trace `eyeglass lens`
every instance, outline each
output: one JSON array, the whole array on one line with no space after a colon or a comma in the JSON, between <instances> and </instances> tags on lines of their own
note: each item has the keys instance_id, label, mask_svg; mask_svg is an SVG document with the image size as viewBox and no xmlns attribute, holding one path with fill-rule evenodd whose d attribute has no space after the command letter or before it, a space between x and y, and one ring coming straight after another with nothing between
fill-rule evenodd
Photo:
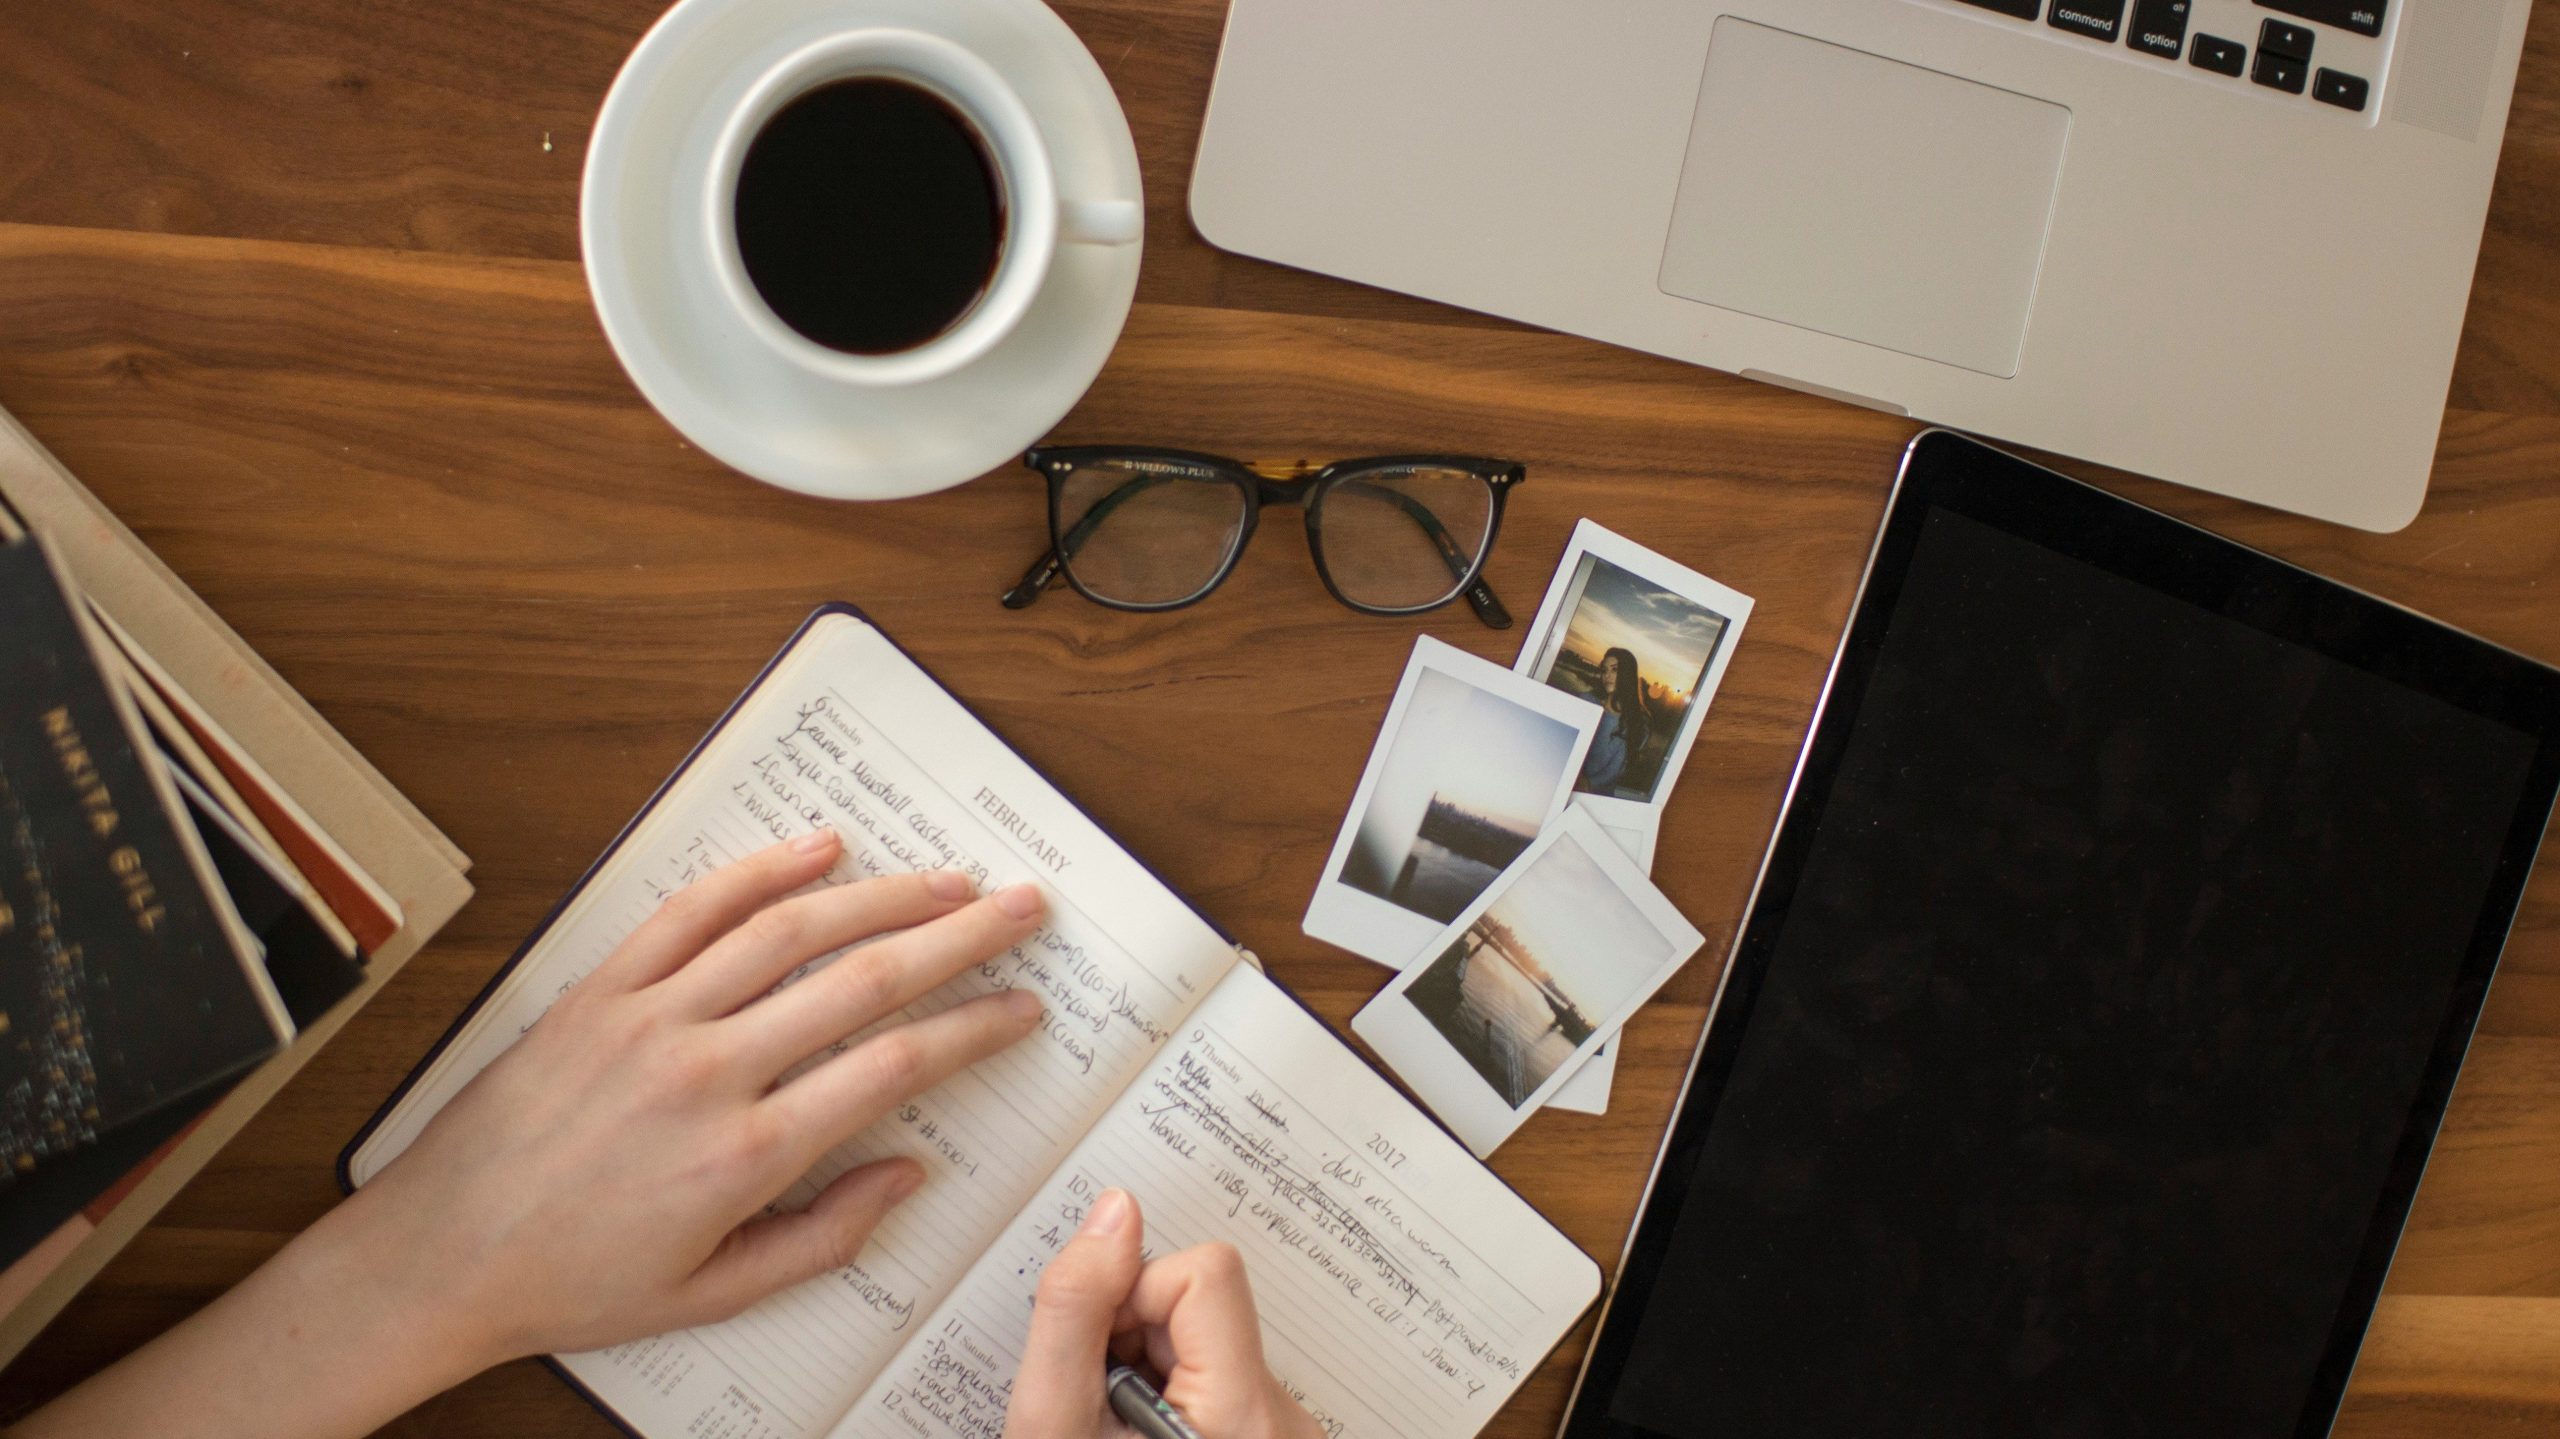
<instances>
[{"instance_id":1,"label":"eyeglass lens","mask_svg":"<svg viewBox=\"0 0 2560 1439\"><path fill-rule=\"evenodd\" d=\"M1075 582L1097 598L1116 603L1147 606L1175 604L1196 597L1218 576L1240 541L1247 512L1245 492L1230 480L1111 461L1080 463L1059 485L1057 524L1065 543L1063 559Z\"/></svg>"},{"instance_id":2,"label":"eyeglass lens","mask_svg":"<svg viewBox=\"0 0 2560 1439\"><path fill-rule=\"evenodd\" d=\"M1493 522L1493 486L1479 473L1452 468L1402 466L1347 475L1328 490L1317 510L1315 535L1329 576L1343 597L1354 603L1383 609L1413 609L1437 604L1456 594L1464 577L1484 555Z\"/></svg>"}]
</instances>

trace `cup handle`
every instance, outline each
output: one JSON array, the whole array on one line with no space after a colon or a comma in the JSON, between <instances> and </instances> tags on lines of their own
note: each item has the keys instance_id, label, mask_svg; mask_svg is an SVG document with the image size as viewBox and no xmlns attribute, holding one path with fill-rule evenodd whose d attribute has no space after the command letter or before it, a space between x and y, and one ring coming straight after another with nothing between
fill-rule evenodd
<instances>
[{"instance_id":1,"label":"cup handle","mask_svg":"<svg viewBox=\"0 0 2560 1439\"><path fill-rule=\"evenodd\" d=\"M1115 246L1135 243L1142 237L1144 224L1143 206L1132 200L1107 200L1077 201L1069 200L1061 205L1060 237L1064 242Z\"/></svg>"}]
</instances>

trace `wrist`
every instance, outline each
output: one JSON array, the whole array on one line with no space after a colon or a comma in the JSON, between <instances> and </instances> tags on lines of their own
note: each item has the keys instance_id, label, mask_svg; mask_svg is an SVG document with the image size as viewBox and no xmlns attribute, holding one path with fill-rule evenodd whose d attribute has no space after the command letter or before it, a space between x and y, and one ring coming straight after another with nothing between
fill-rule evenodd
<instances>
[{"instance_id":1,"label":"wrist","mask_svg":"<svg viewBox=\"0 0 2560 1439\"><path fill-rule=\"evenodd\" d=\"M287 1244L272 1266L279 1281L306 1296L296 1308L334 1313L363 1341L387 1346L364 1362L382 1366L385 1353L401 1356L392 1377L412 1404L523 1354L463 1276L413 1230L389 1218L389 1209L368 1193L357 1193Z\"/></svg>"}]
</instances>

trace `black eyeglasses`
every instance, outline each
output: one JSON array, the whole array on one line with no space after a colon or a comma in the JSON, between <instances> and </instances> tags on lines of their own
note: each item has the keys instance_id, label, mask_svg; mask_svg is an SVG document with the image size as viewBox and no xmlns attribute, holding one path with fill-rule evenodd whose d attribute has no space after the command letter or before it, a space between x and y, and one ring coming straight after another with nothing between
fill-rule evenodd
<instances>
[{"instance_id":1,"label":"black eyeglasses","mask_svg":"<svg viewBox=\"0 0 2560 1439\"><path fill-rule=\"evenodd\" d=\"M1002 598L1006 607L1025 608L1061 577L1098 605L1133 611L1169 611L1198 602L1228 577L1254 531L1263 505L1302 505L1310 551L1320 578L1339 603L1365 613L1400 616L1434 609L1463 594L1487 627L1508 628L1512 617L1481 577L1510 489L1525 480L1525 468L1516 463L1464 456L1401 455L1339 461L1319 467L1299 464L1260 466L1186 450L1106 446L1034 448L1023 459L1047 481L1051 547Z\"/></svg>"}]
</instances>

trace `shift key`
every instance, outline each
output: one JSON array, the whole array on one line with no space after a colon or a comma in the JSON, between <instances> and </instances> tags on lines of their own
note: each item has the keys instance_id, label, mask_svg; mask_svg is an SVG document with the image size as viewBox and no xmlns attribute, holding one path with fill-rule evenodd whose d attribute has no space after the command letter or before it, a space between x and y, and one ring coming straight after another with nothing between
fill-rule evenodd
<instances>
[{"instance_id":1,"label":"shift key","mask_svg":"<svg viewBox=\"0 0 2560 1439\"><path fill-rule=\"evenodd\" d=\"M2132 20L2129 44L2134 49L2174 61L2183 54L2193 0L2136 0Z\"/></svg>"},{"instance_id":2,"label":"shift key","mask_svg":"<svg viewBox=\"0 0 2560 1439\"><path fill-rule=\"evenodd\" d=\"M2331 25L2370 37L2381 35L2388 0L2256 0L2261 7L2321 24Z\"/></svg>"}]
</instances>

